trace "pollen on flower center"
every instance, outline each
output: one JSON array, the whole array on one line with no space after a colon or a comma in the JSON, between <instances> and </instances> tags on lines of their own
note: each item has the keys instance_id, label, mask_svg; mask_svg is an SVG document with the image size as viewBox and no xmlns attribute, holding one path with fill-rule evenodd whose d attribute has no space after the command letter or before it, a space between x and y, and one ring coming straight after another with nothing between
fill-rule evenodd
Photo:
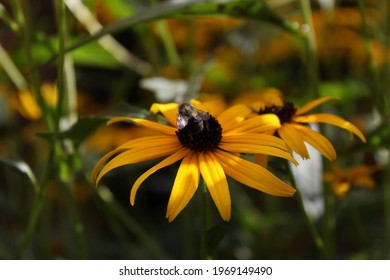
<instances>
[{"instance_id":1,"label":"pollen on flower center","mask_svg":"<svg viewBox=\"0 0 390 280\"><path fill-rule=\"evenodd\" d=\"M258 114L267 114L271 113L277 115L279 119L281 124L291 122L294 115L297 110L297 108L291 102L287 102L282 106L267 106L264 108L260 110Z\"/></svg>"},{"instance_id":2,"label":"pollen on flower center","mask_svg":"<svg viewBox=\"0 0 390 280\"><path fill-rule=\"evenodd\" d=\"M178 114L178 131L176 131L176 135L183 146L188 148L194 151L200 152L205 151L211 151L215 150L218 146L222 138L222 128L218 121L212 116L208 113L198 110L188 103L183 103L188 107L179 107Z\"/></svg>"}]
</instances>

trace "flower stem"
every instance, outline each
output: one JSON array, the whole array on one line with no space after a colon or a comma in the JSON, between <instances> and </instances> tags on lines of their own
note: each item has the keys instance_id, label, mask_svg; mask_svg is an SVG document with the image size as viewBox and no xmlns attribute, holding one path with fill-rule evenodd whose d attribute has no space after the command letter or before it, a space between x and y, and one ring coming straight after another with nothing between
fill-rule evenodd
<instances>
[{"instance_id":1,"label":"flower stem","mask_svg":"<svg viewBox=\"0 0 390 280\"><path fill-rule=\"evenodd\" d=\"M310 92L314 98L319 98L319 83L318 70L317 51L317 47L314 27L312 19L312 14L309 0L301 0L299 1L303 19L303 24L301 28L303 33L303 38L304 42L305 52L307 67L307 72Z\"/></svg>"},{"instance_id":2,"label":"flower stem","mask_svg":"<svg viewBox=\"0 0 390 280\"><path fill-rule=\"evenodd\" d=\"M326 247L322 238L318 232L317 229L312 220L308 215L305 209L302 197L300 192L297 188L296 182L290 166L288 162L286 162L288 173L292 187L296 189L297 189L297 191L295 195L298 205L303 215L308 228L315 244L318 250L321 254L324 259L330 259L330 255Z\"/></svg>"},{"instance_id":3,"label":"flower stem","mask_svg":"<svg viewBox=\"0 0 390 280\"><path fill-rule=\"evenodd\" d=\"M200 198L200 231L201 229L200 238L200 255L201 259L208 259L207 237L207 221L208 215L207 206L208 208L207 201L207 188L203 179L201 179L200 184L200 189L201 193Z\"/></svg>"}]
</instances>

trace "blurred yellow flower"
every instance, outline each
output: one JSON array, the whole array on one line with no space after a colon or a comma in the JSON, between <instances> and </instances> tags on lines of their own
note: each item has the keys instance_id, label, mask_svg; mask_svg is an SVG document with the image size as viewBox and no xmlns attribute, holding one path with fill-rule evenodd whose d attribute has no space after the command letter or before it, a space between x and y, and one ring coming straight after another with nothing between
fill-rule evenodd
<instances>
[{"instance_id":1,"label":"blurred yellow flower","mask_svg":"<svg viewBox=\"0 0 390 280\"><path fill-rule=\"evenodd\" d=\"M194 100L188 103L153 104L151 108L152 113L162 113L168 121L168 125L142 119L123 117L117 117L110 120L108 124L124 121L129 121L157 131L160 135L137 138L126 142L101 158L96 165L92 173L92 180L97 184L106 173L118 167L164 157L164 159L140 176L133 185L130 195L130 203L134 205L136 193L142 182L155 172L178 161L181 161L171 193L166 214L169 221L173 221L189 202L197 190L201 175L223 220L228 221L231 215L231 200L226 175L250 187L271 195L286 197L291 196L295 193L294 189L262 167L239 157L234 153L259 153L284 158L296 163L282 140L276 137L262 133L280 127L279 119L271 114L260 115L250 119L244 119L251 111L246 106L240 105L234 106L224 111L216 118L212 116L204 105Z\"/></svg>"},{"instance_id":2,"label":"blurred yellow flower","mask_svg":"<svg viewBox=\"0 0 390 280\"><path fill-rule=\"evenodd\" d=\"M12 100L13 105L20 114L27 119L33 120L37 120L41 118L42 112L40 107L33 93L28 90L23 90L18 93L17 97ZM51 108L55 108L58 98L57 87L53 84L46 83L41 86L41 93L43 98L47 105Z\"/></svg>"},{"instance_id":3,"label":"blurred yellow flower","mask_svg":"<svg viewBox=\"0 0 390 280\"><path fill-rule=\"evenodd\" d=\"M333 165L331 171L324 173L324 180L330 184L333 191L337 197L342 198L344 197L351 187L355 187L372 188L375 186L375 182L373 178L372 179L372 174L378 170L378 166L368 166L362 164L350 168L344 169L337 165Z\"/></svg>"}]
</instances>

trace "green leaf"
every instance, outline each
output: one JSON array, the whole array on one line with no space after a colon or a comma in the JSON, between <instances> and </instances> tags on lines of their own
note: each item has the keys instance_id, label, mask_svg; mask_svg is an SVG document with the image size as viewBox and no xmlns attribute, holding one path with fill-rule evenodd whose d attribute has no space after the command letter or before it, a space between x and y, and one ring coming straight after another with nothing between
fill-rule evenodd
<instances>
[{"instance_id":1,"label":"green leaf","mask_svg":"<svg viewBox=\"0 0 390 280\"><path fill-rule=\"evenodd\" d=\"M299 35L298 28L272 11L264 1L260 0L234 0L230 1L224 0L195 0L177 3L173 2L161 3L141 10L134 15L123 19L107 26L98 32L83 39L65 49L66 52L72 51L100 38L105 35L115 33L129 28L139 23L144 23L153 20L176 17L187 16L228 16L269 22L287 31ZM55 60L54 56L49 62Z\"/></svg>"},{"instance_id":2,"label":"green leaf","mask_svg":"<svg viewBox=\"0 0 390 280\"><path fill-rule=\"evenodd\" d=\"M28 180L31 184L34 189L34 191L38 192L38 185L36 177L27 163L21 160L16 160L3 157L0 157L0 166L4 168L8 168L17 173L27 178Z\"/></svg>"}]
</instances>

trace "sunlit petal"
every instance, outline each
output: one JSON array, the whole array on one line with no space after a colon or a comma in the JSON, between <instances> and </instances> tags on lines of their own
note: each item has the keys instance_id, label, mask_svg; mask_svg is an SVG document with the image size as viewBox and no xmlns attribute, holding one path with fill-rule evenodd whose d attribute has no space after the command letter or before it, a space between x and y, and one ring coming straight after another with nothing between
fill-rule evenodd
<instances>
[{"instance_id":1,"label":"sunlit petal","mask_svg":"<svg viewBox=\"0 0 390 280\"><path fill-rule=\"evenodd\" d=\"M197 153L190 152L183 159L181 163L177 174L175 180L170 196L167 209L166 217L170 222L175 219L180 212L185 208L195 193L198 187L200 175L198 165L198 157Z\"/></svg>"},{"instance_id":2,"label":"sunlit petal","mask_svg":"<svg viewBox=\"0 0 390 280\"><path fill-rule=\"evenodd\" d=\"M177 151L154 166L139 177L134 184L131 190L130 197L130 202L132 206L133 204L134 206L136 193L138 189L144 180L148 178L151 175L160 169L170 165L180 160L187 155L190 151L184 148Z\"/></svg>"},{"instance_id":3,"label":"sunlit petal","mask_svg":"<svg viewBox=\"0 0 390 280\"><path fill-rule=\"evenodd\" d=\"M126 117L115 117L113 118L106 123L109 125L118 122L132 122L143 126L160 132L166 134L171 135L175 135L175 130L176 132L177 128L166 125L143 119Z\"/></svg>"},{"instance_id":4,"label":"sunlit petal","mask_svg":"<svg viewBox=\"0 0 390 280\"><path fill-rule=\"evenodd\" d=\"M332 160L336 159L336 153L333 146L326 137L325 137L319 133L304 126L300 125L295 125L294 128L298 130L299 130L303 140L311 145L323 155L328 159L332 161Z\"/></svg>"},{"instance_id":5,"label":"sunlit petal","mask_svg":"<svg viewBox=\"0 0 390 280\"><path fill-rule=\"evenodd\" d=\"M290 148L298 154L304 159L306 159L310 158L309 154L303 139L300 134L300 132L295 129L293 125L289 124L285 124L280 128L278 130L279 136L285 141Z\"/></svg>"},{"instance_id":6,"label":"sunlit petal","mask_svg":"<svg viewBox=\"0 0 390 280\"><path fill-rule=\"evenodd\" d=\"M230 133L226 133L228 134L224 134L222 139L222 143L227 143L256 145L260 145L278 147L278 148L287 150L288 148L285 142L281 139L277 137L270 135L265 134L247 133L240 133L236 134Z\"/></svg>"},{"instance_id":7,"label":"sunlit petal","mask_svg":"<svg viewBox=\"0 0 390 280\"><path fill-rule=\"evenodd\" d=\"M366 142L365 136L363 134L356 126L340 117L335 115L329 114L310 114L312 115L302 116L297 116L295 119L296 122L308 123L313 122L319 122L334 125L347 130L353 133L359 137L363 142Z\"/></svg>"},{"instance_id":8,"label":"sunlit petal","mask_svg":"<svg viewBox=\"0 0 390 280\"><path fill-rule=\"evenodd\" d=\"M171 103L165 104L155 103L151 106L150 110L153 114L157 114L157 113L161 112L172 126L176 127L177 116L177 112L178 104L176 103Z\"/></svg>"},{"instance_id":9,"label":"sunlit petal","mask_svg":"<svg viewBox=\"0 0 390 280\"><path fill-rule=\"evenodd\" d=\"M251 112L251 111L247 106L241 105L237 105L229 108L223 112L218 116L218 121L225 130L227 130L231 129L231 126L240 122L244 120L246 116L248 116Z\"/></svg>"},{"instance_id":10,"label":"sunlit petal","mask_svg":"<svg viewBox=\"0 0 390 280\"><path fill-rule=\"evenodd\" d=\"M158 143L145 143L145 144L129 150L123 152L118 155L109 161L101 170L96 178L96 184L98 184L101 178L107 173L112 170L121 166L127 165L154 159L163 157L173 153L181 148L176 144L170 144L162 146Z\"/></svg>"},{"instance_id":11,"label":"sunlit petal","mask_svg":"<svg viewBox=\"0 0 390 280\"><path fill-rule=\"evenodd\" d=\"M240 153L261 154L269 155L287 159L291 161L295 164L297 164L296 160L294 159L290 153L278 148L269 146L264 146L249 144L245 144L225 143L221 143L219 146L220 149L232 152Z\"/></svg>"},{"instance_id":12,"label":"sunlit petal","mask_svg":"<svg viewBox=\"0 0 390 280\"><path fill-rule=\"evenodd\" d=\"M228 221L230 220L231 212L231 200L228 185L224 171L218 161L212 153L200 153L199 158L199 165L201 173L206 185L209 192L223 220Z\"/></svg>"},{"instance_id":13,"label":"sunlit petal","mask_svg":"<svg viewBox=\"0 0 390 280\"><path fill-rule=\"evenodd\" d=\"M278 117L274 114L262 114L264 115L259 115L249 119L242 122L231 125L229 129L224 128L224 133L228 134L233 133L245 132L246 133L261 133L271 131L276 129L280 127L280 122Z\"/></svg>"},{"instance_id":14,"label":"sunlit petal","mask_svg":"<svg viewBox=\"0 0 390 280\"><path fill-rule=\"evenodd\" d=\"M214 154L223 168L226 174L241 183L248 186L271 195L286 197L292 196L296 190L259 165L250 162L225 152L217 150Z\"/></svg>"},{"instance_id":15,"label":"sunlit petal","mask_svg":"<svg viewBox=\"0 0 390 280\"><path fill-rule=\"evenodd\" d=\"M334 97L322 97L324 98L319 98L312 101L308 103L302 107L297 109L296 114L296 115L300 115L310 111L311 110L320 105L330 100L338 100L338 98Z\"/></svg>"}]
</instances>

